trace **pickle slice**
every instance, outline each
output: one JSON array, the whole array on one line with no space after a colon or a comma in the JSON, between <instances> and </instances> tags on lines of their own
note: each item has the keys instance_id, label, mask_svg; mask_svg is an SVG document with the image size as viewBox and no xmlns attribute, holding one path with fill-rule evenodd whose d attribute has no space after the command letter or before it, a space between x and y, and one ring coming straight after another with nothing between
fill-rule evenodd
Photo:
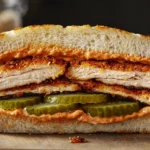
<instances>
[{"instance_id":1,"label":"pickle slice","mask_svg":"<svg viewBox=\"0 0 150 150\"><path fill-rule=\"evenodd\" d=\"M26 110L29 114L33 114L38 116L44 114L52 114L50 115L60 112L67 112L69 111L78 109L78 104L56 104L44 103L40 103L42 104L38 104L33 106L28 106L26 109Z\"/></svg>"},{"instance_id":2,"label":"pickle slice","mask_svg":"<svg viewBox=\"0 0 150 150\"><path fill-rule=\"evenodd\" d=\"M105 102L107 103L95 104L82 104L81 107L83 110L85 112L89 114L94 117L96 116L103 117L104 117L121 116L129 114L133 114L131 113L136 112L140 110L140 104L137 102L108 102L110 103Z\"/></svg>"},{"instance_id":3,"label":"pickle slice","mask_svg":"<svg viewBox=\"0 0 150 150\"><path fill-rule=\"evenodd\" d=\"M44 101L49 103L64 104L80 103L82 104L91 103L98 103L105 102L109 99L109 95L105 94L91 94L79 93L75 93L77 94L73 94L57 95L49 95L44 98Z\"/></svg>"},{"instance_id":4,"label":"pickle slice","mask_svg":"<svg viewBox=\"0 0 150 150\"><path fill-rule=\"evenodd\" d=\"M13 98L5 100L0 100L0 108L5 109L14 109L23 108L27 106L36 105L34 104L40 103L40 97L38 96L33 96L31 97L25 97Z\"/></svg>"}]
</instances>

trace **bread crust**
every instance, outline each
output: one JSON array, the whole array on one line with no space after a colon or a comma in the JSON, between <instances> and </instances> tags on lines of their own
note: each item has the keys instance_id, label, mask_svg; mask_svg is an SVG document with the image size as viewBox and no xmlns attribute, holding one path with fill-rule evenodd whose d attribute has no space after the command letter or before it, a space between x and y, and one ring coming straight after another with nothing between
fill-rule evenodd
<instances>
[{"instance_id":1,"label":"bread crust","mask_svg":"<svg viewBox=\"0 0 150 150\"><path fill-rule=\"evenodd\" d=\"M39 55L44 56L50 55L48 56L67 57L73 58L84 60L92 59L101 60L105 60L112 59L122 60L134 62L139 62L147 64L150 64L150 56L149 52L150 46L150 37L131 33L124 31L118 29L101 26L89 27L91 26L69 26L65 28L61 26L55 25L45 25L41 26L31 26L0 34L0 62L4 62L11 59L16 58L22 58L28 56L35 56ZM73 36L79 36L74 34L83 33L83 39L88 33L88 39L90 36L90 34L96 35L98 32L100 36L105 35L104 39L106 47L101 43L102 45L94 49L90 46L86 48L80 48L73 46L66 46L65 41L57 42L61 39L57 39L57 36L65 38L69 38L69 34L73 34ZM115 43L111 47L109 41L120 39L118 47L114 47ZM53 38L49 40L49 36L56 36L56 42ZM87 44L92 44L92 42L84 40ZM122 46L125 42L124 37L125 37L127 45ZM99 40L99 37L94 37L94 40ZM108 37L113 35L114 33L115 37ZM5 44L9 41L8 46ZM38 35L39 39L35 39ZM13 44L17 42L21 44ZM55 30L58 33L54 33ZM124 47L128 46L127 49ZM29 42L24 41L28 40ZM59 34L63 34L62 36ZM34 37L34 39L31 38ZM102 38L103 41L103 37Z\"/></svg>"}]
</instances>

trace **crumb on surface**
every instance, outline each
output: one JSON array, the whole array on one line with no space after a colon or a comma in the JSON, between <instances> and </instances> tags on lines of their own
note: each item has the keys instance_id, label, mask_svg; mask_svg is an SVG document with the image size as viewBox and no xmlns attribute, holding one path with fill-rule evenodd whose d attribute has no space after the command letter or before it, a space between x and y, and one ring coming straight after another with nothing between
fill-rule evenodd
<instances>
[{"instance_id":1,"label":"crumb on surface","mask_svg":"<svg viewBox=\"0 0 150 150\"><path fill-rule=\"evenodd\" d=\"M69 137L70 144L71 143L84 143L88 141L84 140L86 139L79 136L74 136L76 137Z\"/></svg>"}]
</instances>

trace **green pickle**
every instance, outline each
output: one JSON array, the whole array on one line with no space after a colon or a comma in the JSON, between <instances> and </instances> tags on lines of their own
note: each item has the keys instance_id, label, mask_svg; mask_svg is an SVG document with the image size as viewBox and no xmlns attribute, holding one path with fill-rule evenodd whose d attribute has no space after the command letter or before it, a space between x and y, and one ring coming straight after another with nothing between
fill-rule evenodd
<instances>
[{"instance_id":1,"label":"green pickle","mask_svg":"<svg viewBox=\"0 0 150 150\"><path fill-rule=\"evenodd\" d=\"M25 97L13 98L5 100L0 100L0 108L8 110L12 109L16 109L23 108L27 106L36 105L34 104L40 103L40 97L38 96L34 96L30 97Z\"/></svg>"},{"instance_id":2,"label":"green pickle","mask_svg":"<svg viewBox=\"0 0 150 150\"><path fill-rule=\"evenodd\" d=\"M105 102L107 103L95 104L82 104L81 107L83 110L85 112L89 114L94 117L96 116L103 117L104 117L121 116L129 114L131 114L140 110L140 104L137 102Z\"/></svg>"},{"instance_id":3,"label":"green pickle","mask_svg":"<svg viewBox=\"0 0 150 150\"><path fill-rule=\"evenodd\" d=\"M42 104L33 105L35 106L30 106L26 107L26 111L30 114L33 114L39 116L43 114L52 114L50 115L60 112L66 112L78 109L78 104L56 104L44 103L40 103Z\"/></svg>"},{"instance_id":4,"label":"green pickle","mask_svg":"<svg viewBox=\"0 0 150 150\"><path fill-rule=\"evenodd\" d=\"M41 103L41 97L39 96L21 97L17 98L13 98L5 100L0 100L0 108L8 110L18 109L21 108L25 108L25 109L29 114L33 114L39 116L43 114L53 114L61 112L67 112L79 109L81 109L86 113L94 117L96 116L103 117L122 116L133 113L139 111L141 107L140 103L136 102L122 101L110 102L110 95L106 94L92 94L80 93L76 93L74 94L67 94L61 95L63 94L55 95L48 95L44 97L44 103Z\"/></svg>"},{"instance_id":5,"label":"green pickle","mask_svg":"<svg viewBox=\"0 0 150 150\"><path fill-rule=\"evenodd\" d=\"M92 94L78 93L74 93L76 94L71 94L59 95L61 94L57 95L49 95L44 97L44 101L49 103L64 104L69 104L78 103L82 104L91 103L100 103L108 101L109 97L109 95L105 94Z\"/></svg>"}]
</instances>

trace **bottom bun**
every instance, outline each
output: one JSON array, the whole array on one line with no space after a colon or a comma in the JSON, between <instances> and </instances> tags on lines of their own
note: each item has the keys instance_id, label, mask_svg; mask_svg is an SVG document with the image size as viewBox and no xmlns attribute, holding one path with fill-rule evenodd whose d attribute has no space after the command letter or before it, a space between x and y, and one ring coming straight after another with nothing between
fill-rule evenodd
<instances>
[{"instance_id":1,"label":"bottom bun","mask_svg":"<svg viewBox=\"0 0 150 150\"><path fill-rule=\"evenodd\" d=\"M122 122L105 124L94 124L81 122L74 118L66 119L57 118L53 119L54 118L48 117L51 115L47 115L48 119L43 119L39 119L40 117L32 115L24 115L19 112L20 111L14 112L16 111L10 112L2 110L0 112L0 132L3 133L53 133L88 133L105 132L109 132L130 133L150 133L150 115L144 116L142 117L129 119Z\"/></svg>"}]
</instances>

